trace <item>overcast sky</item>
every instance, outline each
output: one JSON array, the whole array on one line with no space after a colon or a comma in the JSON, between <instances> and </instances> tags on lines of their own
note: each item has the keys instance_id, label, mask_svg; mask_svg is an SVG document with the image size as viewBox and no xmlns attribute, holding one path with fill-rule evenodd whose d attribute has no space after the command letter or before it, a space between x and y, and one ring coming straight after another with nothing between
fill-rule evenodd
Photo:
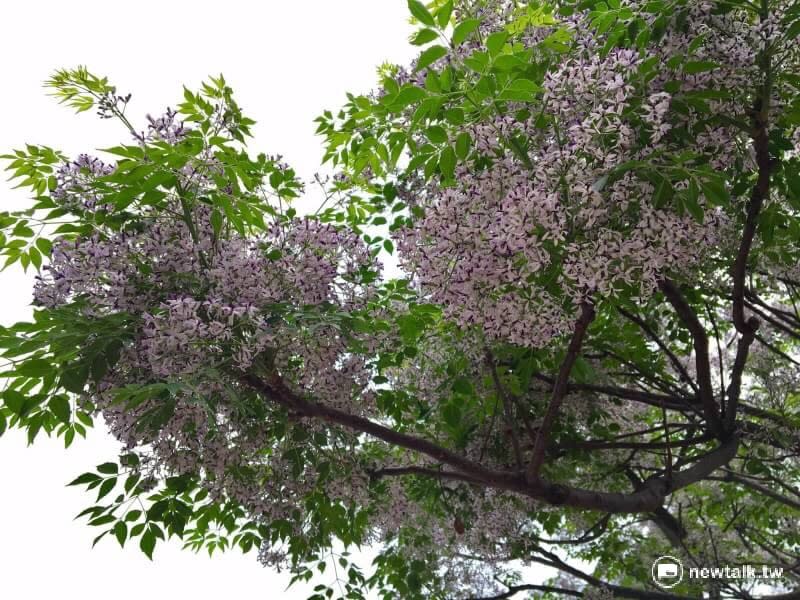
<instances>
[{"instance_id":1,"label":"overcast sky","mask_svg":"<svg viewBox=\"0 0 800 600\"><path fill-rule=\"evenodd\" d=\"M282 154L306 180L318 169L322 148L312 120L325 109L341 107L346 91L365 92L374 87L376 66L384 61L407 62L414 53L408 43L407 9L405 0L177 1L102 2L86 0L79 2L5 2L0 9L0 54L4 66L0 101L0 154L26 143L50 145L72 155L128 140L117 122L97 120L93 112L76 115L46 96L40 84L55 69L86 64L92 72L107 75L121 93L133 93L127 114L141 124L146 113L158 114L180 100L182 83L194 88L209 74L223 73L246 113L257 120L252 150ZM0 440L0 593L7 598L65 598L131 600L145 597L232 598L306 598L306 587L283 593L289 578L263 569L252 554L245 556L235 552L213 558L180 551L178 542L158 545L152 564L134 546L122 551L114 540L105 539L92 551L91 540L99 532L72 518L94 498L64 484L82 472L117 456L118 446L99 426L65 452L61 440L42 437L29 449L19 432L7 432ZM29 318L32 277L16 266L0 274L1 319L4 325ZM2 184L2 211L23 204L26 196Z\"/></svg>"}]
</instances>

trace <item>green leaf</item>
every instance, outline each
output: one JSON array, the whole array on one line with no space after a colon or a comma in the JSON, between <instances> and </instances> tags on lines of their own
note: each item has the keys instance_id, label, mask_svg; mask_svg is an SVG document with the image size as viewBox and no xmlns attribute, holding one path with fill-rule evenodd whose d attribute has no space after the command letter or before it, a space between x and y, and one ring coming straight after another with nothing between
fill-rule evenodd
<instances>
[{"instance_id":1,"label":"green leaf","mask_svg":"<svg viewBox=\"0 0 800 600\"><path fill-rule=\"evenodd\" d=\"M64 395L58 395L52 397L48 403L48 406L51 412L61 421L65 423L70 423L71 409L69 400Z\"/></svg>"},{"instance_id":2,"label":"green leaf","mask_svg":"<svg viewBox=\"0 0 800 600\"><path fill-rule=\"evenodd\" d=\"M459 405L453 401L443 406L442 415L446 424L453 429L458 429L461 421L461 411Z\"/></svg>"},{"instance_id":3,"label":"green leaf","mask_svg":"<svg viewBox=\"0 0 800 600\"><path fill-rule=\"evenodd\" d=\"M687 48L688 54L693 54L705 41L708 37L709 33L705 32L695 37L690 43Z\"/></svg>"},{"instance_id":4,"label":"green leaf","mask_svg":"<svg viewBox=\"0 0 800 600\"><path fill-rule=\"evenodd\" d=\"M457 393L469 396L474 393L474 389L471 382L465 377L459 377L455 379L452 385L452 390Z\"/></svg>"},{"instance_id":5,"label":"green leaf","mask_svg":"<svg viewBox=\"0 0 800 600\"><path fill-rule=\"evenodd\" d=\"M687 192L683 197L684 203L686 208L689 213L697 222L702 223L704 219L704 212L699 203L699 190L694 180L695 179L690 180Z\"/></svg>"},{"instance_id":6,"label":"green leaf","mask_svg":"<svg viewBox=\"0 0 800 600\"><path fill-rule=\"evenodd\" d=\"M29 227L25 223L25 221L21 221L16 225L12 231L12 235L18 237L32 237L35 232Z\"/></svg>"},{"instance_id":7,"label":"green leaf","mask_svg":"<svg viewBox=\"0 0 800 600\"><path fill-rule=\"evenodd\" d=\"M191 484L191 477L187 475L182 475L184 476L168 477L165 481L167 488L178 493L182 493L188 489Z\"/></svg>"},{"instance_id":8,"label":"green leaf","mask_svg":"<svg viewBox=\"0 0 800 600\"><path fill-rule=\"evenodd\" d=\"M425 82L425 87L432 92L436 93L441 92L441 87L437 73L433 70L429 70L426 75Z\"/></svg>"},{"instance_id":9,"label":"green leaf","mask_svg":"<svg viewBox=\"0 0 800 600\"><path fill-rule=\"evenodd\" d=\"M75 479L66 485L68 486L81 485L95 482L101 479L97 474L91 472L87 472L82 474Z\"/></svg>"},{"instance_id":10,"label":"green leaf","mask_svg":"<svg viewBox=\"0 0 800 600\"><path fill-rule=\"evenodd\" d=\"M118 521L113 528L113 532L121 547L125 547L124 546L127 536L128 531L127 526L124 521Z\"/></svg>"},{"instance_id":11,"label":"green leaf","mask_svg":"<svg viewBox=\"0 0 800 600\"><path fill-rule=\"evenodd\" d=\"M723 181L716 179L710 179L700 182L702 191L706 199L712 204L716 206L722 206L728 204L730 201L730 195Z\"/></svg>"},{"instance_id":12,"label":"green leaf","mask_svg":"<svg viewBox=\"0 0 800 600\"><path fill-rule=\"evenodd\" d=\"M447 54L447 49L440 45L435 45L428 48L419 55L414 71L416 72L422 70Z\"/></svg>"},{"instance_id":13,"label":"green leaf","mask_svg":"<svg viewBox=\"0 0 800 600\"><path fill-rule=\"evenodd\" d=\"M107 372L108 370L108 364L106 358L103 354L98 354L93 357L91 365L91 371L92 379L97 382L101 381Z\"/></svg>"},{"instance_id":14,"label":"green leaf","mask_svg":"<svg viewBox=\"0 0 800 600\"><path fill-rule=\"evenodd\" d=\"M414 45L424 45L438 38L438 34L435 30L426 28L418 31L414 36L410 42Z\"/></svg>"},{"instance_id":15,"label":"green leaf","mask_svg":"<svg viewBox=\"0 0 800 600\"><path fill-rule=\"evenodd\" d=\"M486 45L487 49L492 56L499 54L508 38L508 32L503 30L493 33L486 38Z\"/></svg>"},{"instance_id":16,"label":"green leaf","mask_svg":"<svg viewBox=\"0 0 800 600\"><path fill-rule=\"evenodd\" d=\"M541 91L541 87L533 81L526 79L516 79L510 83L499 95L499 99L525 102L533 100L537 92Z\"/></svg>"},{"instance_id":17,"label":"green leaf","mask_svg":"<svg viewBox=\"0 0 800 600\"><path fill-rule=\"evenodd\" d=\"M785 39L791 41L800 35L800 18L791 24L786 30L784 34Z\"/></svg>"},{"instance_id":18,"label":"green leaf","mask_svg":"<svg viewBox=\"0 0 800 600\"><path fill-rule=\"evenodd\" d=\"M516 68L524 68L525 64L521 59L516 56L509 54L501 54L503 55L497 56L493 64L495 69L501 71L510 71Z\"/></svg>"},{"instance_id":19,"label":"green leaf","mask_svg":"<svg viewBox=\"0 0 800 600\"><path fill-rule=\"evenodd\" d=\"M399 315L397 318L397 325L404 342L409 343L414 343L421 332L423 328L423 323L417 318L412 315Z\"/></svg>"},{"instance_id":20,"label":"green leaf","mask_svg":"<svg viewBox=\"0 0 800 600\"><path fill-rule=\"evenodd\" d=\"M98 501L112 491L116 485L117 481L117 477L113 477L103 481L99 488L97 499Z\"/></svg>"},{"instance_id":21,"label":"green leaf","mask_svg":"<svg viewBox=\"0 0 800 600\"><path fill-rule=\"evenodd\" d=\"M408 0L408 7L413 17L425 25L433 27L436 24L433 17L424 5L417 0Z\"/></svg>"},{"instance_id":22,"label":"green leaf","mask_svg":"<svg viewBox=\"0 0 800 600\"><path fill-rule=\"evenodd\" d=\"M456 163L456 158L455 153L452 147L448 146L442 150L439 160L439 168L442 175L446 180L452 179L454 175L454 171Z\"/></svg>"},{"instance_id":23,"label":"green leaf","mask_svg":"<svg viewBox=\"0 0 800 600\"><path fill-rule=\"evenodd\" d=\"M590 382L597 377L589 361L580 356L578 356L575 361L572 373L574 376L576 381L586 383Z\"/></svg>"},{"instance_id":24,"label":"green leaf","mask_svg":"<svg viewBox=\"0 0 800 600\"><path fill-rule=\"evenodd\" d=\"M477 29L480 24L479 19L467 19L456 26L453 31L452 42L455 47L463 43L471 33Z\"/></svg>"},{"instance_id":25,"label":"green leaf","mask_svg":"<svg viewBox=\"0 0 800 600\"><path fill-rule=\"evenodd\" d=\"M155 534L153 533L152 529L148 528L145 532L140 539L140 543L139 546L143 553L151 560L154 548L155 548L156 540Z\"/></svg>"},{"instance_id":26,"label":"green leaf","mask_svg":"<svg viewBox=\"0 0 800 600\"><path fill-rule=\"evenodd\" d=\"M32 265L38 270L40 269L42 262L41 253L35 248L31 247L28 252L29 258Z\"/></svg>"},{"instance_id":27,"label":"green leaf","mask_svg":"<svg viewBox=\"0 0 800 600\"><path fill-rule=\"evenodd\" d=\"M16 390L7 389L2 394L5 405L11 410L11 412L17 415L21 415L25 406L27 398L23 394Z\"/></svg>"},{"instance_id":28,"label":"green leaf","mask_svg":"<svg viewBox=\"0 0 800 600\"><path fill-rule=\"evenodd\" d=\"M788 199L796 209L800 210L800 175L796 172L788 170L784 170L784 178L786 183L788 194Z\"/></svg>"},{"instance_id":29,"label":"green leaf","mask_svg":"<svg viewBox=\"0 0 800 600\"><path fill-rule=\"evenodd\" d=\"M470 134L466 132L461 132L456 139L455 150L456 155L459 159L463 160L467 157L472 142Z\"/></svg>"},{"instance_id":30,"label":"green leaf","mask_svg":"<svg viewBox=\"0 0 800 600\"><path fill-rule=\"evenodd\" d=\"M118 474L118 464L111 462L107 462L97 466L97 471L101 473L108 474Z\"/></svg>"},{"instance_id":31,"label":"green leaf","mask_svg":"<svg viewBox=\"0 0 800 600\"><path fill-rule=\"evenodd\" d=\"M436 12L436 19L439 27L443 28L447 26L449 22L452 15L453 9L453 0L449 0Z\"/></svg>"},{"instance_id":32,"label":"green leaf","mask_svg":"<svg viewBox=\"0 0 800 600\"><path fill-rule=\"evenodd\" d=\"M425 135L432 143L439 144L447 142L448 138L446 131L440 126L431 126L424 131Z\"/></svg>"},{"instance_id":33,"label":"green leaf","mask_svg":"<svg viewBox=\"0 0 800 600\"><path fill-rule=\"evenodd\" d=\"M687 74L695 74L707 71L713 70L719 67L718 63L711 61L702 60L700 61L688 61L683 63L683 72Z\"/></svg>"},{"instance_id":34,"label":"green leaf","mask_svg":"<svg viewBox=\"0 0 800 600\"><path fill-rule=\"evenodd\" d=\"M42 377L53 372L54 368L53 364L50 361L42 359L28 359L17 368L17 372L21 375L29 377Z\"/></svg>"},{"instance_id":35,"label":"green leaf","mask_svg":"<svg viewBox=\"0 0 800 600\"><path fill-rule=\"evenodd\" d=\"M82 393L88 378L88 366L82 363L78 363L67 368L61 373L60 382L61 387L71 392L78 394Z\"/></svg>"},{"instance_id":36,"label":"green leaf","mask_svg":"<svg viewBox=\"0 0 800 600\"><path fill-rule=\"evenodd\" d=\"M106 530L95 538L94 539L92 543L92 548L94 548L99 541L106 535L109 533L109 530Z\"/></svg>"},{"instance_id":37,"label":"green leaf","mask_svg":"<svg viewBox=\"0 0 800 600\"><path fill-rule=\"evenodd\" d=\"M44 414L42 413L38 413L30 417L27 424L28 429L27 432L27 439L29 445L33 444L38 433L42 429ZM24 410L26 414L29 409L27 406Z\"/></svg>"},{"instance_id":38,"label":"green leaf","mask_svg":"<svg viewBox=\"0 0 800 600\"><path fill-rule=\"evenodd\" d=\"M130 474L126 479L124 483L124 489L126 494L129 494L139 481L140 481L141 477L139 473Z\"/></svg>"},{"instance_id":39,"label":"green leaf","mask_svg":"<svg viewBox=\"0 0 800 600\"><path fill-rule=\"evenodd\" d=\"M219 210L215 209L212 212L212 213L210 218L215 237L219 237L220 232L222 228L223 220L222 214Z\"/></svg>"},{"instance_id":40,"label":"green leaf","mask_svg":"<svg viewBox=\"0 0 800 600\"><path fill-rule=\"evenodd\" d=\"M115 517L111 514L107 515L100 516L89 521L87 525L94 526L100 526L108 524L114 521Z\"/></svg>"},{"instance_id":41,"label":"green leaf","mask_svg":"<svg viewBox=\"0 0 800 600\"><path fill-rule=\"evenodd\" d=\"M568 51L570 47L568 43L572 40L572 35L568 29L562 27L557 29L543 40L540 44L543 47L557 53L564 53Z\"/></svg>"},{"instance_id":42,"label":"green leaf","mask_svg":"<svg viewBox=\"0 0 800 600\"><path fill-rule=\"evenodd\" d=\"M408 85L403 87L391 103L393 108L395 107L404 108L409 105L423 99L427 96L426 92L420 87L412 85Z\"/></svg>"},{"instance_id":43,"label":"green leaf","mask_svg":"<svg viewBox=\"0 0 800 600\"><path fill-rule=\"evenodd\" d=\"M465 121L465 117L463 109L457 108L452 108L445 111L445 117L448 123L455 125L462 125Z\"/></svg>"},{"instance_id":44,"label":"green leaf","mask_svg":"<svg viewBox=\"0 0 800 600\"><path fill-rule=\"evenodd\" d=\"M674 189L671 182L667 179L663 177L659 177L658 182L656 185L654 193L654 203L657 208L662 208L671 200L674 194Z\"/></svg>"},{"instance_id":45,"label":"green leaf","mask_svg":"<svg viewBox=\"0 0 800 600\"><path fill-rule=\"evenodd\" d=\"M35 243L36 246L42 254L42 255L49 256L51 252L52 248L52 243L48 239L39 237Z\"/></svg>"}]
</instances>

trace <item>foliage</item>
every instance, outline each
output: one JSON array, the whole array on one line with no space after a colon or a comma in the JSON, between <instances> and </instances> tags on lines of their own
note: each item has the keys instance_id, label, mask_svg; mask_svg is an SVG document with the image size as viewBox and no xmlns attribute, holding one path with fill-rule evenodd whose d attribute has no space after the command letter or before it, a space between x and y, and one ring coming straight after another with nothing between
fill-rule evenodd
<instances>
[{"instance_id":1,"label":"foliage","mask_svg":"<svg viewBox=\"0 0 800 600\"><path fill-rule=\"evenodd\" d=\"M197 550L257 549L262 564L290 569L296 581L319 581L314 597L503 598L526 593L538 598L794 598L798 592L800 544L800 397L798 391L800 187L800 3L781 0L619 1L408 0L420 54L411 66L382 66L380 88L316 119L335 177L318 181L326 200L314 213L301 215L293 206L305 185L281 158L247 152L252 127L223 76L214 77L139 131L124 114L131 97L83 67L56 72L46 84L61 103L121 123L128 142L71 160L52 148L30 145L5 156L12 177L33 194L30 209L0 214L0 249L6 263L36 270L33 320L0 329L4 368L0 426L62 436L67 447L100 416L122 445L121 456L72 481L98 494L81 516L123 545L135 538L148 558L167 536ZM649 572L655 557L678 555L687 568L747 564L782 570L777 580L691 580L662 590ZM525 583L520 565L553 566L562 574L547 583ZM350 551L370 545L379 553L368 569L353 563Z\"/></svg>"}]
</instances>

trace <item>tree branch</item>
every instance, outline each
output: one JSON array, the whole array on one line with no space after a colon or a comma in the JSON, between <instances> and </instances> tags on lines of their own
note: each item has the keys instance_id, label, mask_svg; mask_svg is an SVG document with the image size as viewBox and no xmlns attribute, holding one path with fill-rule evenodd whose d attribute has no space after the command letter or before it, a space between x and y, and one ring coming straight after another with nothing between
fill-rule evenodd
<instances>
[{"instance_id":1,"label":"tree branch","mask_svg":"<svg viewBox=\"0 0 800 600\"><path fill-rule=\"evenodd\" d=\"M368 472L371 477L378 479L382 477L393 476L417 475L441 479L456 480L474 484L483 484L483 481L460 473L438 469L430 467L416 466L406 466L402 467L386 467L374 470Z\"/></svg>"},{"instance_id":2,"label":"tree branch","mask_svg":"<svg viewBox=\"0 0 800 600\"><path fill-rule=\"evenodd\" d=\"M645 450L661 450L669 448L680 448L691 447L710 440L711 436L707 434L691 438L676 441L654 442L621 442L594 440L579 441L570 443L560 444L554 448L559 449L583 449L587 450L598 449L622 449Z\"/></svg>"},{"instance_id":3,"label":"tree branch","mask_svg":"<svg viewBox=\"0 0 800 600\"><path fill-rule=\"evenodd\" d=\"M683 380L692 387L696 394L698 390L697 384L693 380L684 366L677 357L647 323L642 319L621 307L617 307L618 311L629 320L638 325L658 346L667 356L670 361L678 372Z\"/></svg>"},{"instance_id":4,"label":"tree branch","mask_svg":"<svg viewBox=\"0 0 800 600\"><path fill-rule=\"evenodd\" d=\"M714 395L711 377L710 359L708 349L708 339L704 328L694 311L672 281L666 278L660 282L659 287L675 310L681 320L692 335L700 399L703 407L704 417L711 431L718 437L722 436L723 430L718 408Z\"/></svg>"},{"instance_id":5,"label":"tree branch","mask_svg":"<svg viewBox=\"0 0 800 600\"><path fill-rule=\"evenodd\" d=\"M578 356L584 337L589 325L594 318L595 314L594 305L587 301L581 305L581 312L576 324L572 337L568 346L566 355L560 367L552 392L551 399L541 425L538 431L526 473L526 477L529 482L534 482L539 478L539 474L544 458L550 432L560 409L561 404L567 391L569 375Z\"/></svg>"},{"instance_id":6,"label":"tree branch","mask_svg":"<svg viewBox=\"0 0 800 600\"><path fill-rule=\"evenodd\" d=\"M578 591L553 586L529 584L509 585L508 590L499 594L491 596L483 596L472 600L502 600L511 598L520 592L527 591L537 591L555 593L562 595L562 597L568 597L583 598L583 593Z\"/></svg>"},{"instance_id":7,"label":"tree branch","mask_svg":"<svg viewBox=\"0 0 800 600\"><path fill-rule=\"evenodd\" d=\"M607 589L613 593L615 597L636 600L690 600L689 597L659 591L647 590L643 590L605 583L599 579L588 574L566 563L554 554L538 548L538 552L548 559L546 560L534 557L530 560L552 567L570 574L586 582L590 585L594 587Z\"/></svg>"},{"instance_id":8,"label":"tree branch","mask_svg":"<svg viewBox=\"0 0 800 600\"><path fill-rule=\"evenodd\" d=\"M755 317L750 317L747 330L742 335L738 342L736 355L730 375L730 382L727 391L727 397L726 408L724 418L724 431L729 434L734 430L741 392L741 384L744 371L749 353L749 349L754 340L759 327L759 320Z\"/></svg>"},{"instance_id":9,"label":"tree branch","mask_svg":"<svg viewBox=\"0 0 800 600\"><path fill-rule=\"evenodd\" d=\"M757 180L747 204L745 223L736 257L731 272L733 283L733 299L732 314L734 325L738 332L743 335L751 330L750 324L745 320L744 309L745 283L748 259L757 228L759 214L763 205L769 194L771 173L773 166L769 154L768 119L770 95L769 72L765 76L765 88L756 102L751 114L752 122L751 136L755 153L758 172Z\"/></svg>"},{"instance_id":10,"label":"tree branch","mask_svg":"<svg viewBox=\"0 0 800 600\"><path fill-rule=\"evenodd\" d=\"M273 372L259 376L251 373L242 376L242 381L265 398L276 403L301 417L316 418L377 438L390 444L426 455L457 470L462 475L486 486L517 493L554 505L616 513L634 513L651 512L661 505L668 494L703 479L732 459L738 448L738 439L735 435L714 450L698 458L691 467L673 474L671 479L655 476L647 480L640 490L630 493L604 492L568 486L537 479L532 482L520 473L492 470L463 457L428 440L393 430L371 420L308 400L293 393L283 382L278 374Z\"/></svg>"},{"instance_id":11,"label":"tree branch","mask_svg":"<svg viewBox=\"0 0 800 600\"><path fill-rule=\"evenodd\" d=\"M511 411L511 404L499 378L494 358L489 348L485 347L485 359L489 367L496 393L502 404L504 418L511 435L514 455L518 469L523 469L523 462L518 433L517 424L514 420Z\"/></svg>"},{"instance_id":12,"label":"tree branch","mask_svg":"<svg viewBox=\"0 0 800 600\"><path fill-rule=\"evenodd\" d=\"M664 407L679 410L694 402L693 398L656 393L626 388L605 385L569 383L567 386L567 392L585 391L589 392L593 392L623 399L631 400L659 407ZM546 383L553 385L554 379L543 374L538 373L534 373L533 377Z\"/></svg>"},{"instance_id":13,"label":"tree branch","mask_svg":"<svg viewBox=\"0 0 800 600\"><path fill-rule=\"evenodd\" d=\"M785 505L796 510L800 511L800 501L789 498L755 482L730 472L726 472L725 476L719 477L709 477L708 479L731 482L741 485L768 497L777 502Z\"/></svg>"}]
</instances>

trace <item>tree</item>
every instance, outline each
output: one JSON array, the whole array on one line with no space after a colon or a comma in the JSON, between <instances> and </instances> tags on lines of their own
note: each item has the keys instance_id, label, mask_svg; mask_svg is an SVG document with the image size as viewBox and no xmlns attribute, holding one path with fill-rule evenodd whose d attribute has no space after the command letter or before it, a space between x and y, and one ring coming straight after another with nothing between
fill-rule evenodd
<instances>
[{"instance_id":1,"label":"tree","mask_svg":"<svg viewBox=\"0 0 800 600\"><path fill-rule=\"evenodd\" d=\"M123 545L133 538L150 558L158 540L177 535L192 550L256 549L264 565L289 567L298 581L319 577L318 597L362 598L371 589L386 598L506 598L526 593L538 598L800 598L800 411L798 342L800 338L800 158L800 3L781 0L523 2L511 0L408 0L421 52L412 66L381 66L379 89L317 119L335 177L317 180L326 201L311 215L292 207L305 185L281 158L246 152L251 125L221 75L139 130L124 115L130 97L83 67L58 71L45 83L63 104L121 122L130 140L103 152L113 158L67 157L47 146L29 146L5 156L12 174L34 193L30 209L0 214L2 255L38 272L33 320L0 330L5 365L0 426L63 436L66 447L100 416L123 446L121 456L72 481L97 492L97 501L81 515ZM688 569L749 563L759 568L759 579L685 578L671 588L651 578L651 563L662 554L678 557ZM554 566L562 575L543 584L522 581L520 565ZM353 562L346 550L369 544L380 551L369 572ZM335 586L322 574L335 556Z\"/></svg>"}]
</instances>

